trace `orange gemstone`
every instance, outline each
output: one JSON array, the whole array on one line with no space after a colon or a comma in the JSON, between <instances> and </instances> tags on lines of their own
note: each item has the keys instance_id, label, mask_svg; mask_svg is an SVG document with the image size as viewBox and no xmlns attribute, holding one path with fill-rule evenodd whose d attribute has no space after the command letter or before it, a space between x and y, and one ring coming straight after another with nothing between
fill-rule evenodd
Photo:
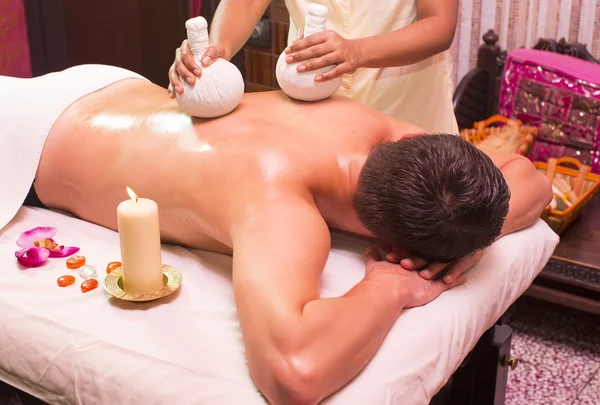
<instances>
[{"instance_id":1,"label":"orange gemstone","mask_svg":"<svg viewBox=\"0 0 600 405\"><path fill-rule=\"evenodd\" d=\"M98 287L98 281L95 279L88 279L81 284L81 289L82 293L85 293L90 291L93 290Z\"/></svg>"},{"instance_id":2,"label":"orange gemstone","mask_svg":"<svg viewBox=\"0 0 600 405\"><path fill-rule=\"evenodd\" d=\"M117 261L113 261L115 262L111 262L107 265L106 272L108 274L109 274L116 269L122 266L122 263Z\"/></svg>"},{"instance_id":3,"label":"orange gemstone","mask_svg":"<svg viewBox=\"0 0 600 405\"><path fill-rule=\"evenodd\" d=\"M76 269L86 264L86 258L83 256L76 255L69 258L66 262L66 264L67 268L72 269Z\"/></svg>"},{"instance_id":4,"label":"orange gemstone","mask_svg":"<svg viewBox=\"0 0 600 405\"><path fill-rule=\"evenodd\" d=\"M58 286L62 287L66 287L71 285L75 283L75 277L70 275L65 275L58 278L57 281Z\"/></svg>"}]
</instances>

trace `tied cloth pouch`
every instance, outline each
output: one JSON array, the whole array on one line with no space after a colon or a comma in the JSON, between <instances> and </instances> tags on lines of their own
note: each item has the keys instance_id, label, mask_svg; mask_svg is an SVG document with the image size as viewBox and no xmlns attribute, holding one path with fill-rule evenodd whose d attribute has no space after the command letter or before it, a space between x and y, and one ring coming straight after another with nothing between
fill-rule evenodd
<instances>
[{"instance_id":1,"label":"tied cloth pouch","mask_svg":"<svg viewBox=\"0 0 600 405\"><path fill-rule=\"evenodd\" d=\"M531 49L520 49L509 53L502 79L499 103L499 113L505 116L521 120L523 124L537 126L539 130L537 139L529 155L530 160L546 162L550 158L566 156L575 158L585 165L591 166L594 173L600 173L600 65L563 55Z\"/></svg>"}]
</instances>

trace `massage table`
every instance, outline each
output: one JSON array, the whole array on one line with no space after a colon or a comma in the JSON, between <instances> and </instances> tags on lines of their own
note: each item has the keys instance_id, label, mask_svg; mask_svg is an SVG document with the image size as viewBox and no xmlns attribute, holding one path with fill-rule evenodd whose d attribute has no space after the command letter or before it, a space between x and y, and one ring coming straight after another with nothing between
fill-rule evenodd
<instances>
[{"instance_id":1,"label":"massage table","mask_svg":"<svg viewBox=\"0 0 600 405\"><path fill-rule=\"evenodd\" d=\"M241 334L236 314L231 279L231 257L167 245L163 245L163 262L177 268L182 273L183 283L177 292L161 300L145 303L133 303L117 300L103 290L106 263L120 259L119 237L117 233L58 212L22 206L15 218L0 231L0 380L50 404L145 404L265 405L266 401L253 384L247 368ZM529 228L502 238L486 250L480 262L467 275L467 283L446 292L426 306L403 311L375 356L358 376L338 392L322 402L327 405L426 405L448 381L479 340L529 286L552 254L558 238L541 220ZM98 268L100 287L83 295L79 288L80 280L73 286L61 288L55 283L58 276L77 273L66 268L64 259L51 259L41 268L21 270L15 260L16 240L21 233L37 226L52 226L58 229L55 239L61 244L79 246L88 263ZM366 242L333 233L331 251L321 282L321 297L341 296L363 277Z\"/></svg>"}]
</instances>

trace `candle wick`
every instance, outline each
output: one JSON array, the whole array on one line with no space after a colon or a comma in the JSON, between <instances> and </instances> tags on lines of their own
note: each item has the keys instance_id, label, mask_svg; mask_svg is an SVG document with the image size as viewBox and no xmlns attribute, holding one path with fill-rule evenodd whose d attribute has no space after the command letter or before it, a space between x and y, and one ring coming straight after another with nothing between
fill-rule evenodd
<instances>
[{"instance_id":1,"label":"candle wick","mask_svg":"<svg viewBox=\"0 0 600 405\"><path fill-rule=\"evenodd\" d=\"M139 198L136 196L135 199L136 204L137 203Z\"/></svg>"}]
</instances>

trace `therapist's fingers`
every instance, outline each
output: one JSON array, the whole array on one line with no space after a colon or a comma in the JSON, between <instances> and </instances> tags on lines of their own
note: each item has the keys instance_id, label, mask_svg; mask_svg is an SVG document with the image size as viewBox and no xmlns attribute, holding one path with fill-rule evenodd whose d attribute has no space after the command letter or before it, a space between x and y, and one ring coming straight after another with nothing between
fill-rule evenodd
<instances>
[{"instance_id":1,"label":"therapist's fingers","mask_svg":"<svg viewBox=\"0 0 600 405\"><path fill-rule=\"evenodd\" d=\"M315 81L320 82L324 82L330 80L347 73L353 73L356 69L352 67L349 63L343 63L336 66L330 70L324 73L315 76Z\"/></svg>"},{"instance_id":2,"label":"therapist's fingers","mask_svg":"<svg viewBox=\"0 0 600 405\"><path fill-rule=\"evenodd\" d=\"M323 56L316 58L310 60L302 63L297 66L297 70L300 72L316 70L325 67L334 65L340 62L338 55L334 53L330 53Z\"/></svg>"},{"instance_id":3,"label":"therapist's fingers","mask_svg":"<svg viewBox=\"0 0 600 405\"><path fill-rule=\"evenodd\" d=\"M179 94L183 94L183 87L180 81L180 80L179 76L176 70L175 63L173 63L173 64L169 70L169 77L171 90L173 90ZM172 99L176 95L171 91L169 93Z\"/></svg>"},{"instance_id":4,"label":"therapist's fingers","mask_svg":"<svg viewBox=\"0 0 600 405\"><path fill-rule=\"evenodd\" d=\"M290 54L286 58L286 63L302 62L311 59L321 58L327 56L330 63L321 66L327 66L333 62L333 58L337 56L335 53L335 47L330 43L323 43L311 47L307 49ZM298 71L311 70L303 68L308 62L306 62L299 66L300 70Z\"/></svg>"},{"instance_id":5,"label":"therapist's fingers","mask_svg":"<svg viewBox=\"0 0 600 405\"><path fill-rule=\"evenodd\" d=\"M215 45L210 45L206 50L204 54L201 59L201 63L205 66L209 66L220 57L223 57L222 52L222 47Z\"/></svg>"},{"instance_id":6,"label":"therapist's fingers","mask_svg":"<svg viewBox=\"0 0 600 405\"><path fill-rule=\"evenodd\" d=\"M289 55L293 55L301 51L306 50L315 46L323 43L328 42L328 35L324 32L316 33L304 38L300 39L293 43L284 50L285 53Z\"/></svg>"},{"instance_id":7,"label":"therapist's fingers","mask_svg":"<svg viewBox=\"0 0 600 405\"><path fill-rule=\"evenodd\" d=\"M299 28L301 29L298 29L296 36L293 38L292 43L294 43L304 38L304 33L303 28Z\"/></svg>"},{"instance_id":8,"label":"therapist's fingers","mask_svg":"<svg viewBox=\"0 0 600 405\"><path fill-rule=\"evenodd\" d=\"M420 271L419 274L423 279L429 280L433 279L443 271L445 270L448 265L447 263L442 263L436 262L427 266L426 269Z\"/></svg>"},{"instance_id":9,"label":"therapist's fingers","mask_svg":"<svg viewBox=\"0 0 600 405\"><path fill-rule=\"evenodd\" d=\"M175 73L180 76L182 80L185 80L192 87L195 83L196 77L190 72L184 64L181 59L180 59L175 62ZM178 91L179 94L183 93L183 86L181 86L181 92Z\"/></svg>"},{"instance_id":10,"label":"therapist's fingers","mask_svg":"<svg viewBox=\"0 0 600 405\"><path fill-rule=\"evenodd\" d=\"M188 40L184 40L180 48L181 54L180 59L187 71L192 73L186 74L186 79L189 74L192 78L196 77L200 77L202 73L200 66L196 62L193 54L189 45Z\"/></svg>"}]
</instances>

